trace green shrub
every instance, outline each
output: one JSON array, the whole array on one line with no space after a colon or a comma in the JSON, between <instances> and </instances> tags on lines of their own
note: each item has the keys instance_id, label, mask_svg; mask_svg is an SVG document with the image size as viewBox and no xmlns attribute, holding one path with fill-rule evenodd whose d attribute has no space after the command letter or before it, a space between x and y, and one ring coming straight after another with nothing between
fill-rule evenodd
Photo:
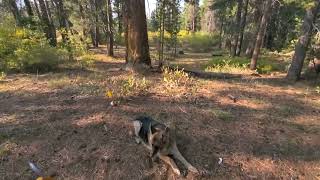
<instances>
[{"instance_id":1,"label":"green shrub","mask_svg":"<svg viewBox=\"0 0 320 180\"><path fill-rule=\"evenodd\" d=\"M228 57L215 57L217 58L213 58L206 66L205 71L211 72L226 73L235 73L252 72L247 68L250 64L249 59L241 57L236 57L232 58Z\"/></svg>"},{"instance_id":2,"label":"green shrub","mask_svg":"<svg viewBox=\"0 0 320 180\"><path fill-rule=\"evenodd\" d=\"M0 25L0 60L1 58L0 67L0 71L7 72L7 71L28 72L45 72L50 71L56 69L59 64L66 56L65 52L63 50L59 50L55 48L50 47L43 33L37 31L24 28L17 28L6 25Z\"/></svg>"},{"instance_id":3,"label":"green shrub","mask_svg":"<svg viewBox=\"0 0 320 180\"><path fill-rule=\"evenodd\" d=\"M250 59L249 59L245 57L215 57L203 68L207 71L212 72L235 73L239 72L241 73L246 72L250 73L251 72L248 67L249 67L250 63ZM285 71L285 64L282 64L271 57L261 57L258 61L257 68L257 72L261 74L268 74L275 71Z\"/></svg>"},{"instance_id":4,"label":"green shrub","mask_svg":"<svg viewBox=\"0 0 320 180\"><path fill-rule=\"evenodd\" d=\"M182 32L181 32L178 34L179 38L178 36L179 43L180 43L184 46L186 46L192 50L194 51L201 52L206 52L210 51L213 47L218 45L220 41L219 36L215 34L211 34L202 32L190 33L189 34Z\"/></svg>"},{"instance_id":5,"label":"green shrub","mask_svg":"<svg viewBox=\"0 0 320 180\"><path fill-rule=\"evenodd\" d=\"M175 88L179 86L184 86L188 84L191 80L191 77L186 73L182 70L179 70L178 68L174 70L172 70L168 68L164 68L163 73L163 81L167 88Z\"/></svg>"},{"instance_id":6,"label":"green shrub","mask_svg":"<svg viewBox=\"0 0 320 180\"><path fill-rule=\"evenodd\" d=\"M148 89L149 83L145 78L146 77L141 77L143 78L136 76L132 75L128 77L128 78L121 81L120 92L120 93L122 96L126 96L131 95L137 93L142 93Z\"/></svg>"},{"instance_id":7,"label":"green shrub","mask_svg":"<svg viewBox=\"0 0 320 180\"><path fill-rule=\"evenodd\" d=\"M76 33L67 32L63 29L61 29L59 30L61 34L66 34L68 39L67 42L62 42L64 41L59 42L58 47L63 49L69 53L69 57L76 57L84 55L88 53L88 48L90 40L86 39L82 34Z\"/></svg>"}]
</instances>

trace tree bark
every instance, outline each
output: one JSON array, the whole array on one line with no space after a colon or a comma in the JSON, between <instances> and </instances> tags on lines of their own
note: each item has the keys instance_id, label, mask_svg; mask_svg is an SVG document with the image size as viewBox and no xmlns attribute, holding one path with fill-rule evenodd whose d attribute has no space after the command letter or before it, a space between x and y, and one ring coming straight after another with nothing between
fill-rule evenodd
<instances>
[{"instance_id":1,"label":"tree bark","mask_svg":"<svg viewBox=\"0 0 320 180\"><path fill-rule=\"evenodd\" d=\"M292 80L299 80L301 73L303 65L303 64L306 54L307 49L310 42L311 37L313 28L313 24L315 21L318 13L320 9L320 4L319 0L315 0L314 3L314 7L308 9L305 15L303 24L302 24L300 36L295 48L295 52L292 61L291 65L287 74L287 79Z\"/></svg>"},{"instance_id":2,"label":"tree bark","mask_svg":"<svg viewBox=\"0 0 320 180\"><path fill-rule=\"evenodd\" d=\"M270 15L272 7L272 0L267 0L265 5L264 12L264 13L261 20L259 29L258 34L256 40L255 46L251 60L250 68L251 70L255 70L257 66L257 62L260 52L262 43L265 33L265 31L268 19Z\"/></svg>"},{"instance_id":3,"label":"tree bark","mask_svg":"<svg viewBox=\"0 0 320 180\"><path fill-rule=\"evenodd\" d=\"M47 39L49 39L49 42L51 46L56 46L57 42L56 37L56 33L54 25L50 21L47 8L45 4L44 0L39 0L39 4L41 11L41 19L44 26L44 29Z\"/></svg>"},{"instance_id":4,"label":"tree bark","mask_svg":"<svg viewBox=\"0 0 320 180\"><path fill-rule=\"evenodd\" d=\"M249 0L245 0L244 12L242 17L241 20L240 28L239 41L237 44L236 56L240 56L241 51L242 47L243 40L244 36L244 32L246 24L246 21L248 9Z\"/></svg>"},{"instance_id":5,"label":"tree bark","mask_svg":"<svg viewBox=\"0 0 320 180\"><path fill-rule=\"evenodd\" d=\"M243 3L243 0L238 0L237 5L238 3L237 11L236 20L234 28L234 33L232 41L231 56L236 56L236 51L239 38L240 29L241 19L241 15Z\"/></svg>"},{"instance_id":6,"label":"tree bark","mask_svg":"<svg viewBox=\"0 0 320 180\"><path fill-rule=\"evenodd\" d=\"M114 42L114 38L113 35L114 37L113 28L113 22L112 11L111 0L107 0L107 4L108 16L108 40L109 38L108 45L108 56L114 56L113 46Z\"/></svg>"},{"instance_id":7,"label":"tree bark","mask_svg":"<svg viewBox=\"0 0 320 180\"><path fill-rule=\"evenodd\" d=\"M147 26L145 10L145 0L132 0L130 1L124 1L124 18L125 30L126 52L126 63L129 68L133 67L134 68L142 65L144 67L151 67L151 61L149 51L148 39L147 30Z\"/></svg>"}]
</instances>

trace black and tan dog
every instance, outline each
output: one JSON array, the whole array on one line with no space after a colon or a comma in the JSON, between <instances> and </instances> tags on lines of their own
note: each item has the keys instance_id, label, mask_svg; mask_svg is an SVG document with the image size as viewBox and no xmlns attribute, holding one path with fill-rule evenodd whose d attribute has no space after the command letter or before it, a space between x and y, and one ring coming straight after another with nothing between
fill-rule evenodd
<instances>
[{"instance_id":1,"label":"black and tan dog","mask_svg":"<svg viewBox=\"0 0 320 180\"><path fill-rule=\"evenodd\" d=\"M151 151L150 155L153 161L157 157L159 158L171 166L173 170L177 175L181 174L179 169L174 161L170 156L182 162L184 166L186 166L189 171L196 173L199 171L187 161L181 154L176 145L175 128L169 127L152 119L151 117L143 116L136 118L133 122L134 129L137 143L142 143Z\"/></svg>"}]
</instances>

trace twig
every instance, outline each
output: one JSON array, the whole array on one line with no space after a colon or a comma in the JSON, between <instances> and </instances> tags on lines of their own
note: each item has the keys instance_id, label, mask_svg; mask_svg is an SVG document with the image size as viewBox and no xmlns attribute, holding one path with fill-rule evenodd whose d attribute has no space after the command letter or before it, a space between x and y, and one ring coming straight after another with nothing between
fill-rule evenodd
<instances>
[{"instance_id":1,"label":"twig","mask_svg":"<svg viewBox=\"0 0 320 180\"><path fill-rule=\"evenodd\" d=\"M177 107L183 112L187 114L188 113L179 106Z\"/></svg>"}]
</instances>

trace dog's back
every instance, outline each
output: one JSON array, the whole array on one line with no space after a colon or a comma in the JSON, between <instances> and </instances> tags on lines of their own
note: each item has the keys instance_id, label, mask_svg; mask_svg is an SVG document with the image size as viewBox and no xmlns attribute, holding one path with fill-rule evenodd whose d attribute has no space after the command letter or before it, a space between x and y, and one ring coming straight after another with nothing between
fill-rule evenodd
<instances>
[{"instance_id":1,"label":"dog's back","mask_svg":"<svg viewBox=\"0 0 320 180\"><path fill-rule=\"evenodd\" d=\"M152 118L147 116L141 116L137 118L136 118L134 122L135 130L139 133L137 134L145 143L149 143L148 135L151 133L151 134L155 133L157 128L165 129L165 125L162 124L158 122Z\"/></svg>"}]
</instances>

